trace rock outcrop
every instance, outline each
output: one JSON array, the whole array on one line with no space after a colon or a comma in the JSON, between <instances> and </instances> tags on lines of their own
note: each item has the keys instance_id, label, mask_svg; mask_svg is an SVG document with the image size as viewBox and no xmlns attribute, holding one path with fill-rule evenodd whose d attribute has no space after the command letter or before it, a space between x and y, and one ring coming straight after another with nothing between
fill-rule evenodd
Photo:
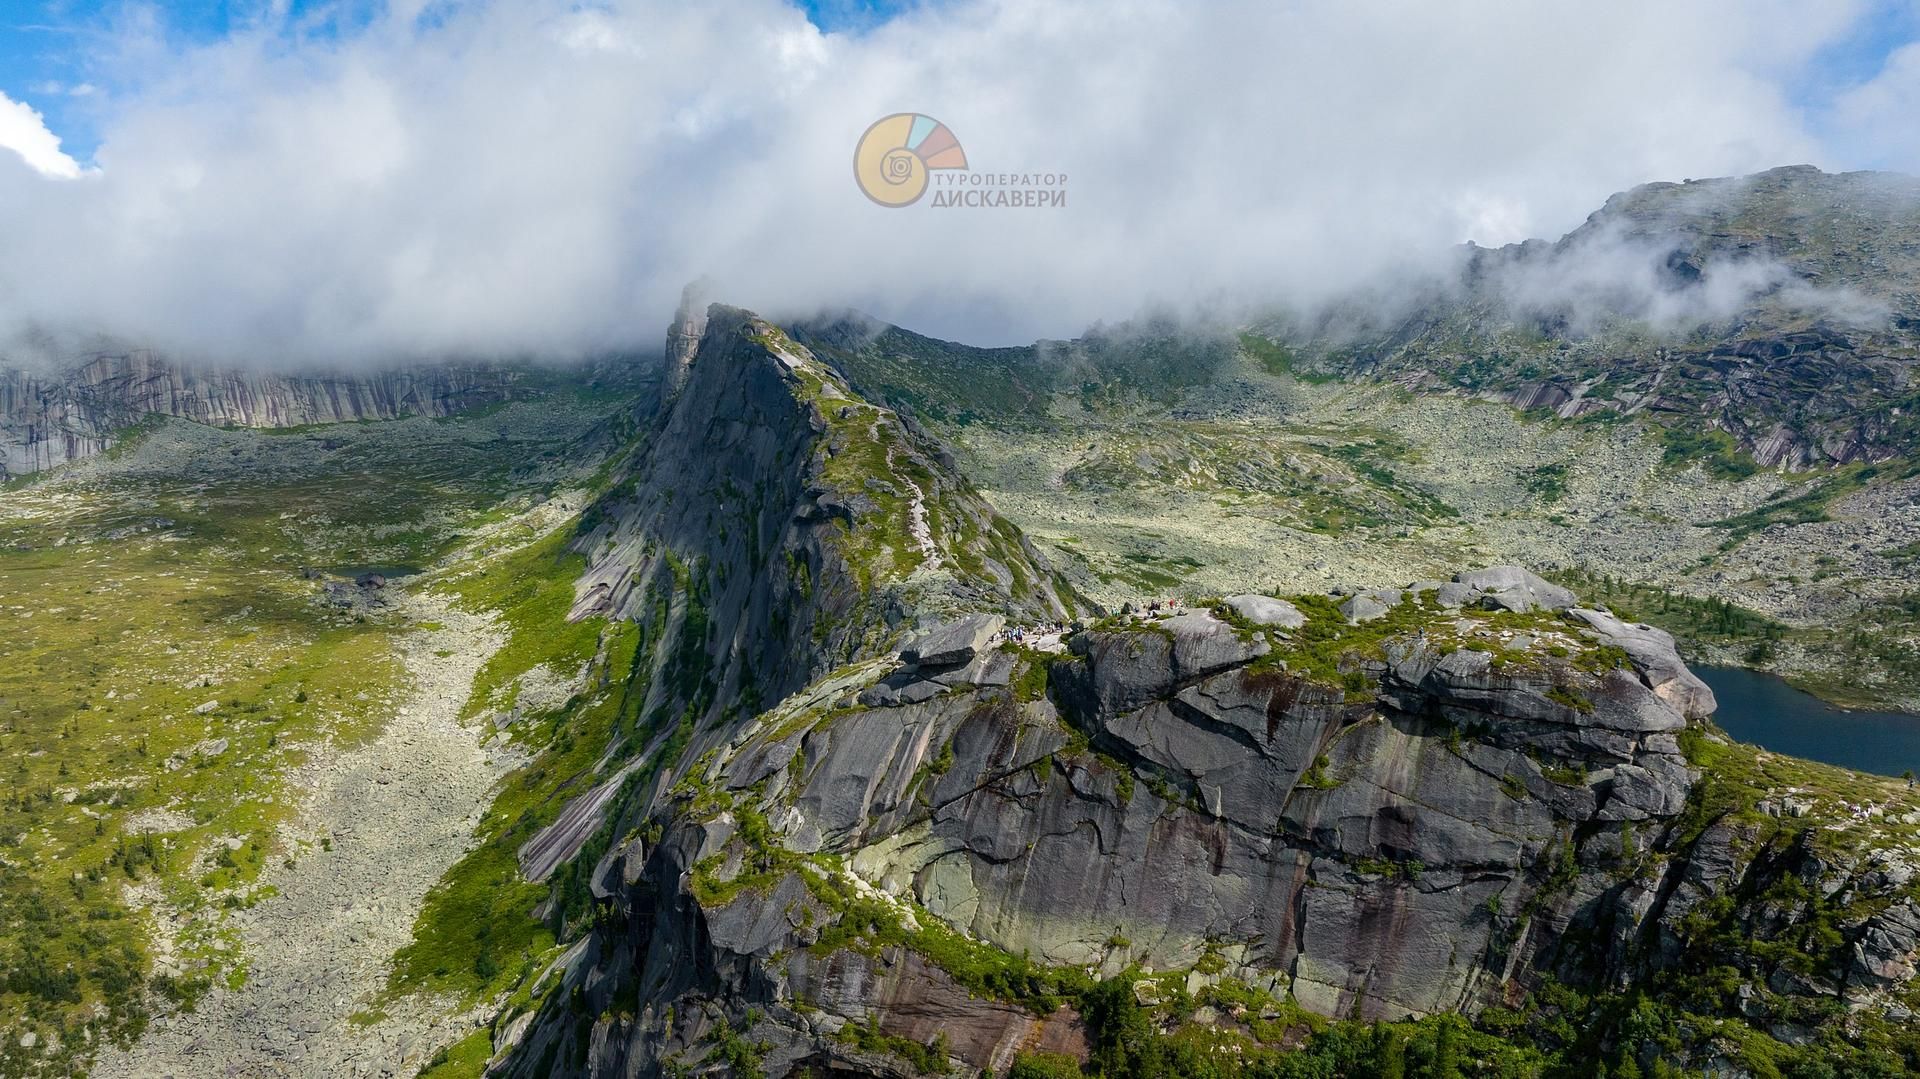
<instances>
[{"instance_id":1,"label":"rock outcrop","mask_svg":"<svg viewBox=\"0 0 1920 1079\"><path fill-rule=\"evenodd\" d=\"M874 1076L1004 1073L1022 1051L1086 1056L1101 1031L1085 996L1096 979L1143 973L1192 993L1227 983L1328 1016L1392 1019L1509 1006L1550 981L1604 991L1693 973L1709 935L1774 932L1816 916L1780 908L1789 879L1861 897L1822 928L1825 953L1812 963L1758 954L1733 958L1763 990L1740 1021L1835 1014L1841 1005L1894 1014L1920 939L1893 883L1752 826L1762 808L1730 802L1683 747L1708 737L1713 700L1658 630L1626 623L1515 566L1337 597L1236 595L1219 606L1107 617L1059 636L1075 598L907 420L859 396L832 367L761 319L713 306L681 391L574 542L590 559L575 609L639 623L634 679L645 700L557 820L519 852L526 876L587 882L591 909L547 908L569 950L536 984L533 1003L494 1026L492 1076L727 1074ZM1203 1009L1185 1022L1233 1022Z\"/></svg>"},{"instance_id":2,"label":"rock outcrop","mask_svg":"<svg viewBox=\"0 0 1920 1079\"><path fill-rule=\"evenodd\" d=\"M913 667L925 677L894 681L920 700L963 679L996 676L967 662L999 626L983 607L1031 621L1064 619L1075 597L1027 541L940 460L939 451L892 412L859 398L838 374L776 328L747 312L716 305L709 309L685 382L640 435L625 472L587 512L572 543L588 560L571 614L637 622L639 643L631 663L629 718L553 823L518 852L524 874L546 878L562 865L601 857L596 843L644 821L693 762L712 758L762 709L812 687L839 685L832 672L895 654L903 644L929 650ZM862 684L861 691L889 693L885 684Z\"/></svg>"},{"instance_id":3,"label":"rock outcrop","mask_svg":"<svg viewBox=\"0 0 1920 1079\"><path fill-rule=\"evenodd\" d=\"M1305 624L1305 618L1297 608L1283 600L1256 594L1241 594L1228 597L1224 603L1242 617L1257 625L1266 626L1276 626L1286 629L1296 629Z\"/></svg>"},{"instance_id":4,"label":"rock outcrop","mask_svg":"<svg viewBox=\"0 0 1920 1079\"><path fill-rule=\"evenodd\" d=\"M1083 1019L1069 1005L982 982L981 969L1009 963L1042 986L1139 969L1251 984L1325 1015L1395 1018L1503 1004L1519 986L1551 973L1603 985L1635 983L1682 959L1688 914L1754 873L1723 829L1688 836L1683 823L1697 779L1677 738L1712 700L1672 691L1692 675L1657 637L1544 610L1518 652L1506 610L1475 609L1390 638L1351 669L1367 690L1327 684L1290 633L1242 630L1201 610L1103 624L1071 638L1068 654L1049 657L990 643L992 619L962 619L749 721L653 808L659 834L609 851L593 872L608 913L499 1074L662 1074L715 1061L713 1045L741 1038L766 1074L917 1075L921 1070L873 1045L934 1045L955 1067L1003 1072L1017 1049L1083 1053ZM1860 981L1904 985L1916 945L1905 906L1852 931ZM566 1045L592 1046L579 1065L566 1065Z\"/></svg>"},{"instance_id":5,"label":"rock outcrop","mask_svg":"<svg viewBox=\"0 0 1920 1079\"><path fill-rule=\"evenodd\" d=\"M590 558L573 611L642 620L665 676L654 678L646 714L687 710L705 721L780 700L833 667L886 652L919 622L993 606L1031 618L1063 616L1071 597L1030 544L939 459L939 452L892 413L853 394L839 375L777 329L745 311L714 305L708 312L684 383L650 434L631 474L591 511L575 547Z\"/></svg>"},{"instance_id":6,"label":"rock outcrop","mask_svg":"<svg viewBox=\"0 0 1920 1079\"><path fill-rule=\"evenodd\" d=\"M668 332L666 343L661 401L663 406L671 402L684 387L706 328L706 311L705 286L699 282L687 286Z\"/></svg>"},{"instance_id":7,"label":"rock outcrop","mask_svg":"<svg viewBox=\"0 0 1920 1079\"><path fill-rule=\"evenodd\" d=\"M1472 590L1479 602L1488 607L1523 613L1540 609L1563 610L1573 605L1578 599L1570 590L1550 583L1523 568L1514 566L1499 566L1455 575L1455 582Z\"/></svg>"},{"instance_id":8,"label":"rock outcrop","mask_svg":"<svg viewBox=\"0 0 1920 1079\"><path fill-rule=\"evenodd\" d=\"M1674 707L1690 715L1709 715L1717 710L1717 702L1711 688L1680 661L1673 636L1665 631L1643 623L1627 623L1610 612L1575 608L1570 613L1599 632L1606 642L1625 650L1644 673L1655 693Z\"/></svg>"}]
</instances>

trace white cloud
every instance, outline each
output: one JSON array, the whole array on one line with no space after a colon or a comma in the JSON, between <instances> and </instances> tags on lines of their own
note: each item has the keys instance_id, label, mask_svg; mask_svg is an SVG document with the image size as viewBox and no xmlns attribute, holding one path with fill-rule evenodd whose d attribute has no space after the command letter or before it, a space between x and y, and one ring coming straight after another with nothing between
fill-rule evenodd
<instances>
[{"instance_id":1,"label":"white cloud","mask_svg":"<svg viewBox=\"0 0 1920 1079\"><path fill-rule=\"evenodd\" d=\"M1837 97L1829 118L1837 137L1849 152L1868 165L1907 171L1920 170L1920 142L1910 136L1914 129L1913 117L1920 114L1920 42L1896 49L1890 54L1879 72L1871 79Z\"/></svg>"},{"instance_id":2,"label":"white cloud","mask_svg":"<svg viewBox=\"0 0 1920 1079\"><path fill-rule=\"evenodd\" d=\"M849 304L931 332L990 342L1064 334L1156 304L1211 304L1317 296L1469 238L1492 243L1568 230L1612 192L1648 180L1739 173L1802 160L1833 167L1780 83L1850 24L1851 8L1776 0L1614 4L1494 3L1273 4L1264 0L962 0L924 7L857 35L824 35L780 1L478 0L388 12L342 39L265 23L183 56L142 23L112 44L115 69L137 77L102 88L94 182L57 185L0 162L0 331L105 332L186 353L271 362L654 347L683 281L709 273L725 299L774 311ZM922 110L950 124L977 171L1060 170L1070 175L1066 208L1056 210L880 209L852 185L853 143L874 118L899 110Z\"/></svg>"},{"instance_id":3,"label":"white cloud","mask_svg":"<svg viewBox=\"0 0 1920 1079\"><path fill-rule=\"evenodd\" d=\"M49 96L89 97L99 89L91 83L84 82L70 85L57 81L49 80L33 84L31 89L34 94Z\"/></svg>"},{"instance_id":4,"label":"white cloud","mask_svg":"<svg viewBox=\"0 0 1920 1079\"><path fill-rule=\"evenodd\" d=\"M82 166L60 149L61 140L48 130L41 115L35 110L0 93L0 149L10 150L40 175L60 179L76 179L83 174Z\"/></svg>"}]
</instances>

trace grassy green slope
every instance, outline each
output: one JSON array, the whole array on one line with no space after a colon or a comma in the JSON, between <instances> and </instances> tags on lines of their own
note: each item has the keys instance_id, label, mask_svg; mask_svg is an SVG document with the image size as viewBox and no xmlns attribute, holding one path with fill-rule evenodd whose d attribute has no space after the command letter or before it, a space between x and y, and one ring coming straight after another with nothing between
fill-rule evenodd
<instances>
[{"instance_id":1,"label":"grassy green slope","mask_svg":"<svg viewBox=\"0 0 1920 1079\"><path fill-rule=\"evenodd\" d=\"M564 473L538 463L563 458L582 430L613 406L599 394L554 387L545 399L461 419L331 427L295 432L218 432L177 421L150 424L107 457L0 492L0 750L9 783L0 807L0 1027L14 1032L0 1048L0 1072L63 1074L101 1042L136 1036L152 996L186 1007L213 982L242 983L247 962L223 916L271 894L257 882L267 863L300 858L279 831L296 801L283 778L324 742L332 752L372 736L406 687L394 636L409 629L404 616L328 605L301 567L423 567L454 548L463 532L502 519Z\"/></svg>"}]
</instances>

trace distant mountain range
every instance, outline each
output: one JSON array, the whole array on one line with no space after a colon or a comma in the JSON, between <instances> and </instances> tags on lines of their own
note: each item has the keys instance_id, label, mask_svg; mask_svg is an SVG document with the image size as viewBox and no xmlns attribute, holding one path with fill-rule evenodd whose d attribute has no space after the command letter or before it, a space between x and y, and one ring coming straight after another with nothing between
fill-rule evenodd
<instances>
[{"instance_id":1,"label":"distant mountain range","mask_svg":"<svg viewBox=\"0 0 1920 1079\"><path fill-rule=\"evenodd\" d=\"M1643 415L1688 440L1718 430L1762 466L1800 467L1890 458L1911 449L1920 428L1916 359L1920 357L1920 179L1883 173L1828 174L1800 165L1742 178L1650 184L1613 197L1582 226L1551 245L1540 241L1464 252L1455 278L1424 282L1411 296L1361 299L1306 319L1278 320L1265 327L1276 347L1276 361L1308 373L1392 379L1422 391L1472 392L1564 418Z\"/></svg>"},{"instance_id":2,"label":"distant mountain range","mask_svg":"<svg viewBox=\"0 0 1920 1079\"><path fill-rule=\"evenodd\" d=\"M1073 341L979 350L851 316L800 325L795 333L839 362L864 388L941 420L1045 425L1056 395L1083 396L1090 405L1137 397L1170 404L1231 375L1235 350L1270 371L1308 379L1390 380L1420 392L1458 393L1500 400L1523 410L1565 419L1639 417L1672 434L1682 451L1750 457L1750 466L1802 468L1900 456L1920 435L1920 179L1881 173L1830 174L1796 165L1748 177L1645 185L1616 196L1560 241L1461 249L1445 272L1413 274L1306 312L1282 307L1242 328L1153 320L1100 330Z\"/></svg>"}]
</instances>

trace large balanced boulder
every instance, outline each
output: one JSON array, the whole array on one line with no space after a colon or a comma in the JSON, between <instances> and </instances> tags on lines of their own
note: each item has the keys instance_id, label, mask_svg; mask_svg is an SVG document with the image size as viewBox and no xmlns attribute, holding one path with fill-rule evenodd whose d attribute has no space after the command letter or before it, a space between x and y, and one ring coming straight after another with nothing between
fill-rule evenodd
<instances>
[{"instance_id":1,"label":"large balanced boulder","mask_svg":"<svg viewBox=\"0 0 1920 1079\"><path fill-rule=\"evenodd\" d=\"M974 614L928 630L913 639L900 651L900 658L906 664L923 667L950 667L969 663L982 651L1005 624L1005 619L997 615Z\"/></svg>"},{"instance_id":2,"label":"large balanced boulder","mask_svg":"<svg viewBox=\"0 0 1920 1079\"><path fill-rule=\"evenodd\" d=\"M1226 597L1224 603L1241 617L1256 625L1275 626L1285 629L1298 629L1306 623L1306 617L1291 602L1263 595L1247 593Z\"/></svg>"},{"instance_id":3,"label":"large balanced boulder","mask_svg":"<svg viewBox=\"0 0 1920 1079\"><path fill-rule=\"evenodd\" d=\"M1454 582L1481 591L1481 605L1493 608L1524 612L1536 610L1564 610L1574 605L1578 599L1570 590L1551 583L1519 566L1503 565L1457 574Z\"/></svg>"}]
</instances>

